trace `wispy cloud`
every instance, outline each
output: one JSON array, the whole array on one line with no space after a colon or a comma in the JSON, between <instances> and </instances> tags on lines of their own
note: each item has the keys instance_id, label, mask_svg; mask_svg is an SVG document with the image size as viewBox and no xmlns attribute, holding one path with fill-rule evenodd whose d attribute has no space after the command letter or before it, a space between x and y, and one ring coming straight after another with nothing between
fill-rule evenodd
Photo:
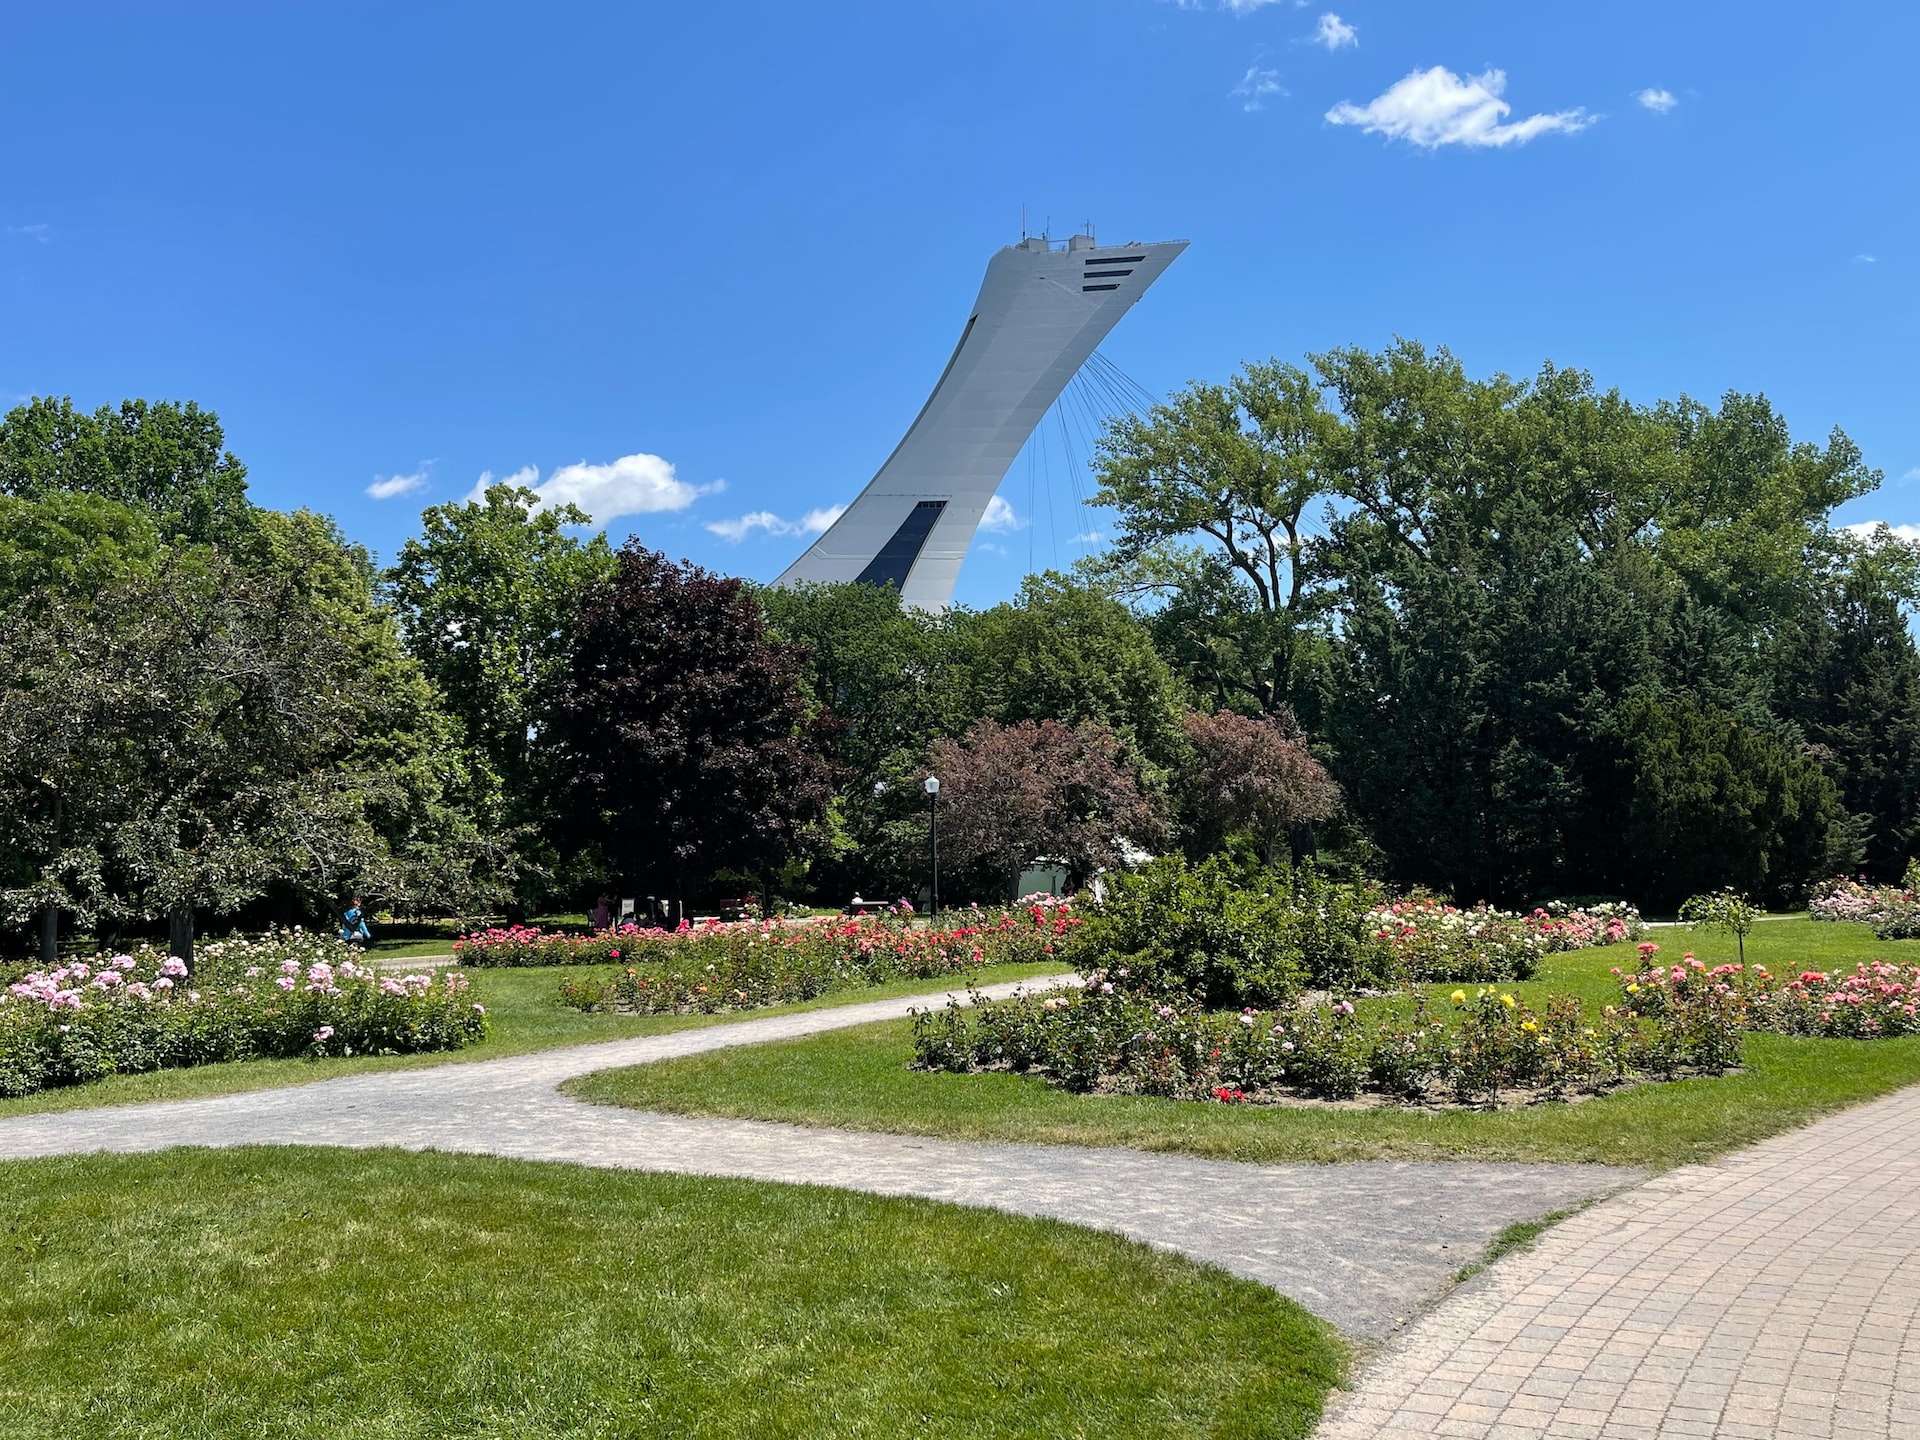
<instances>
[{"instance_id":1,"label":"wispy cloud","mask_svg":"<svg viewBox=\"0 0 1920 1440\"><path fill-rule=\"evenodd\" d=\"M1853 256L1853 262L1857 264L1874 264L1878 263L1877 256L1866 253L1860 253Z\"/></svg>"},{"instance_id":2,"label":"wispy cloud","mask_svg":"<svg viewBox=\"0 0 1920 1440\"><path fill-rule=\"evenodd\" d=\"M1332 51L1345 47L1357 46L1357 29L1344 21L1337 14L1329 12L1321 14L1315 32L1311 38L1312 42Z\"/></svg>"},{"instance_id":3,"label":"wispy cloud","mask_svg":"<svg viewBox=\"0 0 1920 1440\"><path fill-rule=\"evenodd\" d=\"M1325 114L1331 124L1359 126L1365 131L1431 149L1454 143L1470 147L1498 147L1523 143L1546 133L1575 133L1598 120L1582 108L1533 115L1509 124L1504 120L1513 108L1501 98L1506 84L1506 74L1497 68L1464 79L1439 66L1411 73L1363 107L1343 101Z\"/></svg>"},{"instance_id":4,"label":"wispy cloud","mask_svg":"<svg viewBox=\"0 0 1920 1440\"><path fill-rule=\"evenodd\" d=\"M382 501L411 493L425 488L428 483L433 461L422 461L416 472L409 474L396 474L388 476L376 476L373 482L366 487L365 494L377 501Z\"/></svg>"},{"instance_id":5,"label":"wispy cloud","mask_svg":"<svg viewBox=\"0 0 1920 1440\"><path fill-rule=\"evenodd\" d=\"M1220 8L1237 16L1244 16L1250 14L1271 4L1280 3L1280 0L1220 0ZM1296 4L1304 3L1304 0L1296 0Z\"/></svg>"},{"instance_id":6,"label":"wispy cloud","mask_svg":"<svg viewBox=\"0 0 1920 1440\"><path fill-rule=\"evenodd\" d=\"M1027 521L1017 515L1010 503L997 493L989 501L980 524L980 529L997 532L1012 532L1025 527Z\"/></svg>"},{"instance_id":7,"label":"wispy cloud","mask_svg":"<svg viewBox=\"0 0 1920 1440\"><path fill-rule=\"evenodd\" d=\"M587 513L597 525L621 516L683 511L701 496L724 490L724 481L693 485L677 478L673 464L656 455L636 452L605 464L577 463L556 468L543 483L536 467L527 466L500 478L484 471L465 499L478 502L488 487L501 482L534 490L543 506L572 503Z\"/></svg>"},{"instance_id":8,"label":"wispy cloud","mask_svg":"<svg viewBox=\"0 0 1920 1440\"><path fill-rule=\"evenodd\" d=\"M1256 65L1249 68L1242 80L1229 93L1230 97L1243 99L1243 111L1252 112L1262 110L1266 97L1276 95L1285 97L1288 93L1278 80L1278 71L1270 69L1263 69Z\"/></svg>"},{"instance_id":9,"label":"wispy cloud","mask_svg":"<svg viewBox=\"0 0 1920 1440\"><path fill-rule=\"evenodd\" d=\"M1899 483L1905 485L1920 482L1920 465L1908 469L1900 478Z\"/></svg>"},{"instance_id":10,"label":"wispy cloud","mask_svg":"<svg viewBox=\"0 0 1920 1440\"><path fill-rule=\"evenodd\" d=\"M797 520L789 521L769 511L754 511L733 519L710 522L704 526L707 530L733 543L738 543L757 530L776 536L791 536L823 533L847 510L845 504L811 510Z\"/></svg>"},{"instance_id":11,"label":"wispy cloud","mask_svg":"<svg viewBox=\"0 0 1920 1440\"><path fill-rule=\"evenodd\" d=\"M1098 529L1094 529L1074 535L1070 538L1070 543L1081 545L1096 545L1104 542L1107 538L1106 533Z\"/></svg>"},{"instance_id":12,"label":"wispy cloud","mask_svg":"<svg viewBox=\"0 0 1920 1440\"><path fill-rule=\"evenodd\" d=\"M1656 113L1664 114L1676 108L1680 102L1677 96L1663 88L1646 88L1635 93L1633 97L1641 106Z\"/></svg>"},{"instance_id":13,"label":"wispy cloud","mask_svg":"<svg viewBox=\"0 0 1920 1440\"><path fill-rule=\"evenodd\" d=\"M10 225L6 227L6 234L28 238L43 244L50 243L53 235L52 227L44 222L17 226Z\"/></svg>"}]
</instances>

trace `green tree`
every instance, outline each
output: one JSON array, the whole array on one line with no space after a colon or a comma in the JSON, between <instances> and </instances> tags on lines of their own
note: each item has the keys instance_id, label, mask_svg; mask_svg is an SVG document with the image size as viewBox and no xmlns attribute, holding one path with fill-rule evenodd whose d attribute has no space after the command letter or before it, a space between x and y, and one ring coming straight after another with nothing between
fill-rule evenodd
<instances>
[{"instance_id":1,"label":"green tree","mask_svg":"<svg viewBox=\"0 0 1920 1440\"><path fill-rule=\"evenodd\" d=\"M161 549L158 529L148 515L113 501L82 493L53 492L37 500L0 495L0 607L33 596L87 596L98 592L134 571L151 571Z\"/></svg>"},{"instance_id":2,"label":"green tree","mask_svg":"<svg viewBox=\"0 0 1920 1440\"><path fill-rule=\"evenodd\" d=\"M1325 465L1329 442L1339 427L1311 374L1276 361L1249 365L1225 385L1196 382L1144 417L1124 415L1111 422L1094 465L1101 487L1092 502L1118 510L1115 542L1093 570L1157 615L1162 649L1184 667L1195 687L1220 703L1274 708L1290 702L1310 630L1328 600L1323 576L1308 530L1310 506L1333 491Z\"/></svg>"},{"instance_id":3,"label":"green tree","mask_svg":"<svg viewBox=\"0 0 1920 1440\"><path fill-rule=\"evenodd\" d=\"M244 535L255 512L246 497L246 469L226 448L217 415L190 402L129 400L88 413L75 408L70 399L36 398L0 418L0 493L35 500L58 494L86 494L113 501L152 517L165 541L234 543Z\"/></svg>"},{"instance_id":4,"label":"green tree","mask_svg":"<svg viewBox=\"0 0 1920 1440\"><path fill-rule=\"evenodd\" d=\"M8 758L0 770L0 903L18 918L52 904L92 923L165 918L177 953L190 958L196 913L228 914L281 884L322 914L348 886L392 900L444 901L446 884L483 846L438 799L446 748L434 745L432 694L371 609L365 578L314 517L276 517L271 544L286 566L253 571L204 546L171 551L153 572L131 575L93 599L61 597L32 611L16 605L0 630L0 731Z\"/></svg>"},{"instance_id":5,"label":"green tree","mask_svg":"<svg viewBox=\"0 0 1920 1440\"><path fill-rule=\"evenodd\" d=\"M1777 738L1681 698L1636 694L1623 701L1612 718L1613 777L1596 777L1593 821L1620 838L1616 888L1652 908L1671 909L1688 896L1727 886L1781 905L1797 902L1822 865L1828 836L1841 811L1837 789L1815 760L1792 750Z\"/></svg>"},{"instance_id":6,"label":"green tree","mask_svg":"<svg viewBox=\"0 0 1920 1440\"><path fill-rule=\"evenodd\" d=\"M1827 584L1819 609L1805 623L1784 633L1777 651L1776 703L1782 714L1799 726L1811 749L1835 781L1862 843L1859 858L1842 857L1835 870L1862 865L1879 880L1896 881L1920 846L1920 657L1906 618L1914 556L1911 548L1891 539L1842 568Z\"/></svg>"},{"instance_id":7,"label":"green tree","mask_svg":"<svg viewBox=\"0 0 1920 1440\"><path fill-rule=\"evenodd\" d=\"M1126 607L1101 589L1050 572L1026 578L1015 602L954 616L956 684L964 717L987 717L1006 724L1029 720L1104 724L1122 735L1153 766L1164 770L1183 756L1180 688L1149 634Z\"/></svg>"},{"instance_id":8,"label":"green tree","mask_svg":"<svg viewBox=\"0 0 1920 1440\"><path fill-rule=\"evenodd\" d=\"M571 505L542 508L536 494L523 488L494 484L481 500L432 506L422 514L423 535L406 541L383 581L408 653L423 666L461 726L470 788L463 799L497 833L515 838L524 859L520 902L529 907L568 885L578 861L558 848L567 802L555 755L555 721L574 639L575 615L586 592L613 572L614 558L603 533L582 541L567 530L588 524L590 518Z\"/></svg>"}]
</instances>

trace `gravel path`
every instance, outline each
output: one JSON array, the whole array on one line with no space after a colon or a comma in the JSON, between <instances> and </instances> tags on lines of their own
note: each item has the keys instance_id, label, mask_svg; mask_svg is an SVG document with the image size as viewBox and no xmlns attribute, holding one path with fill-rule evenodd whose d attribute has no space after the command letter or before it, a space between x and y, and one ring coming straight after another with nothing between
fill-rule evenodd
<instances>
[{"instance_id":1,"label":"gravel path","mask_svg":"<svg viewBox=\"0 0 1920 1440\"><path fill-rule=\"evenodd\" d=\"M286 1143L477 1152L524 1159L817 1184L996 1208L1108 1229L1212 1263L1286 1293L1357 1338L1379 1339L1439 1294L1501 1228L1633 1183L1639 1172L1597 1166L1371 1162L1318 1166L1260 1166L1118 1149L976 1144L740 1121L675 1117L587 1105L558 1093L560 1082L590 1072L898 1017L946 998L921 996L864 1003L494 1060L344 1077L301 1086L199 1100L52 1113L0 1121L0 1159L92 1151L149 1151L179 1145Z\"/></svg>"},{"instance_id":2,"label":"gravel path","mask_svg":"<svg viewBox=\"0 0 1920 1440\"><path fill-rule=\"evenodd\" d=\"M1672 1171L1558 1225L1531 1252L1510 1257L1421 1318L1358 1378L1353 1392L1319 1431L1320 1440L1651 1440L1708 1436L1731 1440L1818 1437L1828 1440L1920 1440L1920 1086L1705 1165Z\"/></svg>"}]
</instances>

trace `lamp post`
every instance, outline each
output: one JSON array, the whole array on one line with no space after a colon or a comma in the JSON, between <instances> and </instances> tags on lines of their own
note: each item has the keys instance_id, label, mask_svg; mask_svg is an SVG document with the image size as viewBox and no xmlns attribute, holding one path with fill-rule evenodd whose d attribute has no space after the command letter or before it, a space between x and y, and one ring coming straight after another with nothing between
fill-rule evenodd
<instances>
[{"instance_id":1,"label":"lamp post","mask_svg":"<svg viewBox=\"0 0 1920 1440\"><path fill-rule=\"evenodd\" d=\"M938 884L937 799L940 789L940 780L935 776L929 775L924 783L924 789L929 799L931 898L929 921L937 917L939 899Z\"/></svg>"}]
</instances>

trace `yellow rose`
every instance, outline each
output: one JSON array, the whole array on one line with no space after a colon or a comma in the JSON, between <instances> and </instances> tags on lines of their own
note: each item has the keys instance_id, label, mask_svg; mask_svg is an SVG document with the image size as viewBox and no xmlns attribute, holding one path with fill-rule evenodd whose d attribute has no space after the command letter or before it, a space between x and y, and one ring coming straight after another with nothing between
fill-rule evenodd
<instances>
[{"instance_id":1,"label":"yellow rose","mask_svg":"<svg viewBox=\"0 0 1920 1440\"><path fill-rule=\"evenodd\" d=\"M1501 1003L1506 1007L1511 1009L1515 1007L1517 1003L1514 997L1510 994L1503 994L1501 997Z\"/></svg>"},{"instance_id":2,"label":"yellow rose","mask_svg":"<svg viewBox=\"0 0 1920 1440\"><path fill-rule=\"evenodd\" d=\"M1456 989L1452 994L1450 998L1453 1004L1457 1006L1464 1004L1467 998L1463 989Z\"/></svg>"},{"instance_id":3,"label":"yellow rose","mask_svg":"<svg viewBox=\"0 0 1920 1440\"><path fill-rule=\"evenodd\" d=\"M1522 1022L1521 1027L1523 1031L1532 1032L1537 1031L1538 1027L1536 1022L1532 1020Z\"/></svg>"}]
</instances>

